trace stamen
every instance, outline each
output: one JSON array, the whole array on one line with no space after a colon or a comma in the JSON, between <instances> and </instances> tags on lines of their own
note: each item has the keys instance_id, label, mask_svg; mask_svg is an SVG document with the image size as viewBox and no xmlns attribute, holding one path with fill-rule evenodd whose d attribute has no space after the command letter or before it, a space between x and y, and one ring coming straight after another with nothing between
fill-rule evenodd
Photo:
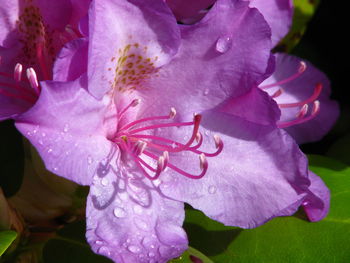
<instances>
[{"instance_id":1,"label":"stamen","mask_svg":"<svg viewBox=\"0 0 350 263\"><path fill-rule=\"evenodd\" d=\"M203 137L199 131L199 128L201 120L201 115L195 114L192 122L165 123L161 123L138 128L132 128L136 125L149 121L162 120L166 119L169 120L174 118L176 114L175 108L171 108L168 116L159 116L143 118L129 123L117 131L116 137L113 141L120 146L120 148L128 154L132 156L138 167L145 177L151 180L156 180L165 169L167 167L186 177L194 179L198 179L204 176L208 168L207 157L213 157L218 155L223 149L223 141L216 135L214 135L214 141L217 151L214 153L206 153L198 150L203 141ZM198 155L199 159L199 164L201 171L200 175L195 175L188 173L169 162L170 154L174 154L185 151L190 152ZM182 127L185 126L193 126L192 134L189 140L183 144L167 138L146 134L139 134L142 132L150 130L155 130L159 128ZM143 160L142 156L147 156L157 161L157 167L153 167L144 160ZM120 115L124 114L130 107L138 106L140 100L133 100L126 108L121 111ZM167 144L160 144L153 142L158 141L164 142ZM152 152L154 151L158 151L158 155ZM193 146L194 140L198 143ZM145 149L152 149L153 151L151 152ZM154 173L153 176L150 172Z\"/></svg>"},{"instance_id":2,"label":"stamen","mask_svg":"<svg viewBox=\"0 0 350 263\"><path fill-rule=\"evenodd\" d=\"M282 89L278 89L274 94L270 95L271 98L275 98L280 96L283 92L283 90Z\"/></svg>"},{"instance_id":3,"label":"stamen","mask_svg":"<svg viewBox=\"0 0 350 263\"><path fill-rule=\"evenodd\" d=\"M266 85L260 86L258 86L262 89L266 89L280 85L282 85L290 82L296 79L300 76L306 71L307 67L306 63L302 61L299 62L299 66L297 71L298 72L289 77L281 81L274 83Z\"/></svg>"},{"instance_id":4,"label":"stamen","mask_svg":"<svg viewBox=\"0 0 350 263\"><path fill-rule=\"evenodd\" d=\"M120 118L128 109L132 107L136 107L140 102L142 100L138 99L134 99L133 101L120 112L118 117Z\"/></svg>"},{"instance_id":5,"label":"stamen","mask_svg":"<svg viewBox=\"0 0 350 263\"><path fill-rule=\"evenodd\" d=\"M304 106L302 105L310 103L316 100L319 96L320 95L323 88L323 85L321 83L317 83L315 88L313 94L307 99L303 101L295 103L281 104L279 104L280 109L281 108L286 108L293 107Z\"/></svg>"},{"instance_id":6,"label":"stamen","mask_svg":"<svg viewBox=\"0 0 350 263\"><path fill-rule=\"evenodd\" d=\"M23 67L20 63L17 63L14 69L14 78L16 82L20 82L22 77L22 73Z\"/></svg>"},{"instance_id":7,"label":"stamen","mask_svg":"<svg viewBox=\"0 0 350 263\"><path fill-rule=\"evenodd\" d=\"M27 73L27 77L31 86L36 92L38 94L40 94L40 89L36 73L34 69L32 68L28 68L26 72Z\"/></svg>"},{"instance_id":8,"label":"stamen","mask_svg":"<svg viewBox=\"0 0 350 263\"><path fill-rule=\"evenodd\" d=\"M316 101L313 102L313 107L310 115L306 117L304 115L301 117L291 121L281 122L280 121L277 125L278 128L285 128L299 124L301 124L313 119L317 116L320 111L320 102L316 100Z\"/></svg>"}]
</instances>

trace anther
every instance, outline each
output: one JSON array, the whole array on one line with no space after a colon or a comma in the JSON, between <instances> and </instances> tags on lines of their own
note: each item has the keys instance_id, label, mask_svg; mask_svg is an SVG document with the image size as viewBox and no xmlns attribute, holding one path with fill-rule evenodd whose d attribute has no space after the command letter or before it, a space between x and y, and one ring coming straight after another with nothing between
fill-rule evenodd
<instances>
[{"instance_id":1,"label":"anther","mask_svg":"<svg viewBox=\"0 0 350 263\"><path fill-rule=\"evenodd\" d=\"M165 169L168 163L169 159L169 155L168 151L164 151L163 153L164 163L164 169Z\"/></svg>"},{"instance_id":2,"label":"anther","mask_svg":"<svg viewBox=\"0 0 350 263\"><path fill-rule=\"evenodd\" d=\"M299 67L298 72L301 73L305 72L305 71L307 68L307 66L305 62L304 61L300 61L299 63Z\"/></svg>"},{"instance_id":3,"label":"anther","mask_svg":"<svg viewBox=\"0 0 350 263\"><path fill-rule=\"evenodd\" d=\"M31 86L37 93L38 95L40 92L39 85L36 73L34 69L32 68L28 68L26 71L27 77Z\"/></svg>"},{"instance_id":4,"label":"anther","mask_svg":"<svg viewBox=\"0 0 350 263\"><path fill-rule=\"evenodd\" d=\"M308 110L308 104L304 104L300 110L297 114L296 117L298 118L302 118L307 114Z\"/></svg>"},{"instance_id":5,"label":"anther","mask_svg":"<svg viewBox=\"0 0 350 263\"><path fill-rule=\"evenodd\" d=\"M138 141L135 145L135 153L137 156L142 154L143 152L146 148L147 147L147 143L143 141Z\"/></svg>"},{"instance_id":6,"label":"anther","mask_svg":"<svg viewBox=\"0 0 350 263\"><path fill-rule=\"evenodd\" d=\"M201 141L202 137L201 133L199 132L197 132L196 137L197 138L195 138L197 143Z\"/></svg>"},{"instance_id":7,"label":"anther","mask_svg":"<svg viewBox=\"0 0 350 263\"><path fill-rule=\"evenodd\" d=\"M208 163L206 159L206 157L204 153L201 153L199 156L200 164L200 168L202 171L207 169L208 167Z\"/></svg>"},{"instance_id":8,"label":"anther","mask_svg":"<svg viewBox=\"0 0 350 263\"><path fill-rule=\"evenodd\" d=\"M320 102L317 100L313 102L313 108L311 114L314 115L318 113L320 109Z\"/></svg>"},{"instance_id":9,"label":"anther","mask_svg":"<svg viewBox=\"0 0 350 263\"><path fill-rule=\"evenodd\" d=\"M283 92L283 90L282 89L278 89L275 93L270 96L271 98L275 98L280 96Z\"/></svg>"},{"instance_id":10,"label":"anther","mask_svg":"<svg viewBox=\"0 0 350 263\"><path fill-rule=\"evenodd\" d=\"M16 82L20 82L22 78L22 74L23 66L19 63L17 63L14 69L14 79Z\"/></svg>"},{"instance_id":11,"label":"anther","mask_svg":"<svg viewBox=\"0 0 350 263\"><path fill-rule=\"evenodd\" d=\"M169 118L173 119L176 115L176 113L177 113L175 108L173 107L171 107L169 115Z\"/></svg>"},{"instance_id":12,"label":"anther","mask_svg":"<svg viewBox=\"0 0 350 263\"><path fill-rule=\"evenodd\" d=\"M217 149L223 146L223 143L221 139L218 135L214 135L213 137L214 139L215 145Z\"/></svg>"}]
</instances>

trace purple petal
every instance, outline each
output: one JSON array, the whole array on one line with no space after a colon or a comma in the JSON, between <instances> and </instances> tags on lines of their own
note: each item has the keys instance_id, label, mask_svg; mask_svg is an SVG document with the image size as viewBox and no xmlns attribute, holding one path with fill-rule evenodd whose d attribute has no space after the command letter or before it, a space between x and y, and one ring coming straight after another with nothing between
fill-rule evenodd
<instances>
[{"instance_id":1,"label":"purple petal","mask_svg":"<svg viewBox=\"0 0 350 263\"><path fill-rule=\"evenodd\" d=\"M293 13L293 4L291 0L250 0L250 6L258 9L263 15L271 28L272 34L272 45L274 46L288 33L292 23Z\"/></svg>"},{"instance_id":2,"label":"purple petal","mask_svg":"<svg viewBox=\"0 0 350 263\"><path fill-rule=\"evenodd\" d=\"M209 217L228 225L250 228L261 225L273 217L291 215L298 209L307 194L310 182L307 177L307 160L298 147L285 131L271 127L255 124L227 114L211 112L205 112L203 116L203 123L200 129L204 141L202 147L198 149L210 152L215 152L214 142L210 138L215 134L220 136L224 145L223 151L216 157L206 157L209 164L207 173L200 179L191 179L179 174L170 168L160 177L159 187L165 195L176 200L186 202L195 208L201 210ZM177 154L170 154L169 162L178 167L195 175L200 173L198 155L184 152ZM181 142L189 135L177 128L176 132L168 133L161 131L162 138L170 138Z\"/></svg>"},{"instance_id":3,"label":"purple petal","mask_svg":"<svg viewBox=\"0 0 350 263\"><path fill-rule=\"evenodd\" d=\"M83 74L87 72L88 50L88 40L80 38L72 41L66 44L62 49L58 55L55 62L53 70L53 80L58 81L73 81L79 77Z\"/></svg>"},{"instance_id":4,"label":"purple petal","mask_svg":"<svg viewBox=\"0 0 350 263\"><path fill-rule=\"evenodd\" d=\"M331 129L339 115L339 108L338 103L329 98L331 92L329 80L327 78L322 72L317 69L308 61L304 61L306 64L306 71L294 80L282 85L276 85L275 87L264 90L272 94L278 89L282 89L283 91L281 95L275 98L275 100L278 104L285 103L294 103L303 101L310 97L313 93L317 84L322 84L323 88L321 94L317 99L320 103L320 111L316 117L304 123L296 125L286 128L286 130L299 144L309 142L320 140ZM260 87L269 84L281 81L297 73L300 66L300 59L296 57L284 54L277 54L276 70L273 75L260 85ZM286 122L295 119L301 107L292 107L288 108L282 108L281 122ZM312 109L312 103L308 106Z\"/></svg>"},{"instance_id":5,"label":"purple petal","mask_svg":"<svg viewBox=\"0 0 350 263\"><path fill-rule=\"evenodd\" d=\"M199 112L217 106L227 99L236 97L246 93L260 82L267 69L270 56L270 29L261 14L255 9L249 8L247 2L241 1L219 0L201 22L194 25L181 27L182 37L182 43L178 53L171 62L160 69L157 76L150 79L144 84L144 88L139 90L139 94L147 101L152 102L146 106L149 111L166 111L173 106L184 111Z\"/></svg>"},{"instance_id":6,"label":"purple petal","mask_svg":"<svg viewBox=\"0 0 350 263\"><path fill-rule=\"evenodd\" d=\"M250 92L239 97L233 98L223 105L218 108L219 111L234 115L241 118L254 123L264 125L270 125L275 126L280 117L280 111L276 103L271 99L269 95L257 88L253 88Z\"/></svg>"},{"instance_id":7,"label":"purple petal","mask_svg":"<svg viewBox=\"0 0 350 263\"><path fill-rule=\"evenodd\" d=\"M200 12L215 3L216 0L166 0L167 3L175 15L178 21L179 20L187 19L191 19L194 21L192 22L197 21L202 17Z\"/></svg>"},{"instance_id":8,"label":"purple petal","mask_svg":"<svg viewBox=\"0 0 350 263\"><path fill-rule=\"evenodd\" d=\"M303 207L310 221L314 222L321 220L328 214L330 203L330 191L320 177L313 173L314 172L309 171L309 178L311 182L310 188L310 193L305 200L303 204Z\"/></svg>"},{"instance_id":9,"label":"purple petal","mask_svg":"<svg viewBox=\"0 0 350 263\"><path fill-rule=\"evenodd\" d=\"M96 177L93 182L88 199L87 206L87 230L86 237L92 248L95 252L106 256L119 263L157 262L164 263L173 258L180 256L187 248L188 243L185 231L181 228L184 218L184 210L183 203L165 198L158 193L156 189L148 187L140 178L136 178L137 171L133 171L128 168L124 171L123 164L118 164L119 170L110 173L102 178Z\"/></svg>"},{"instance_id":10,"label":"purple petal","mask_svg":"<svg viewBox=\"0 0 350 263\"><path fill-rule=\"evenodd\" d=\"M98 102L83 89L79 81L65 83L53 82L41 82L42 91L37 103L28 111L16 119L16 126L30 141L36 148L44 161L47 169L66 178L83 185L90 184L93 175L99 166L101 161L107 157L109 152L112 148L111 143L107 138L107 134L106 121L104 117L108 118L109 114L110 108L105 106L106 101ZM118 124L114 118L109 118L113 125Z\"/></svg>"},{"instance_id":11,"label":"purple petal","mask_svg":"<svg viewBox=\"0 0 350 263\"><path fill-rule=\"evenodd\" d=\"M154 69L168 63L171 58L176 52L180 43L179 33L179 29L175 19L167 5L161 0L141 1L142 0L116 1L101 0L92 2L89 16L90 22L89 66L88 68L90 81L89 86L89 91L95 96L100 98L113 86L118 90L118 82L128 85L129 81L127 77L118 79L121 74L126 70L135 72L130 77L145 70Z\"/></svg>"}]
</instances>

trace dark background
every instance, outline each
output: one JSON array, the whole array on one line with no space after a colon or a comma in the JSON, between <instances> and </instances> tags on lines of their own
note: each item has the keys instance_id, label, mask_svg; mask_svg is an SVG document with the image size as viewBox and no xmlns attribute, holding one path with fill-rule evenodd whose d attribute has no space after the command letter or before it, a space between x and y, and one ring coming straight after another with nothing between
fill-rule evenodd
<instances>
[{"instance_id":1,"label":"dark background","mask_svg":"<svg viewBox=\"0 0 350 263\"><path fill-rule=\"evenodd\" d=\"M349 101L350 97L347 94L350 87L348 79L350 77L349 64L345 57L348 52L348 41L344 39L350 31L346 26L349 22L350 14L345 14L346 8L342 5L343 1L329 0L322 0L314 16L309 23L308 27L300 43L294 49L292 53L310 61L321 70L327 74L331 81L332 87L332 98L336 99L340 104L341 110L341 115L336 124L329 134L326 135L324 139L318 142L306 144L302 146L303 151L307 153L325 154L334 142L343 137L350 134L350 112Z\"/></svg>"}]
</instances>

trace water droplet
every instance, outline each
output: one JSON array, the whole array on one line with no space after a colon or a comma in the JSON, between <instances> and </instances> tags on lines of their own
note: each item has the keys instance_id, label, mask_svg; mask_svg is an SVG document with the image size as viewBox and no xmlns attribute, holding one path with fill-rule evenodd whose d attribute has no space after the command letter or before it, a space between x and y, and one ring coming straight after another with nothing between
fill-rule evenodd
<instances>
[{"instance_id":1,"label":"water droplet","mask_svg":"<svg viewBox=\"0 0 350 263\"><path fill-rule=\"evenodd\" d=\"M120 218L124 218L127 214L127 212L122 208L118 207L114 209L113 212L115 217Z\"/></svg>"},{"instance_id":2,"label":"water droplet","mask_svg":"<svg viewBox=\"0 0 350 263\"><path fill-rule=\"evenodd\" d=\"M93 160L93 158L89 155L88 154L87 160L88 164L92 164Z\"/></svg>"},{"instance_id":3,"label":"water droplet","mask_svg":"<svg viewBox=\"0 0 350 263\"><path fill-rule=\"evenodd\" d=\"M95 244L100 245L104 244L103 243L101 240L97 240L96 242L95 240Z\"/></svg>"},{"instance_id":4,"label":"water droplet","mask_svg":"<svg viewBox=\"0 0 350 263\"><path fill-rule=\"evenodd\" d=\"M148 255L150 257L154 257L156 255L152 252L149 252Z\"/></svg>"},{"instance_id":5,"label":"water droplet","mask_svg":"<svg viewBox=\"0 0 350 263\"><path fill-rule=\"evenodd\" d=\"M154 241L150 238L149 237L145 237L142 241L142 245L147 249L154 249L155 247Z\"/></svg>"},{"instance_id":6,"label":"water droplet","mask_svg":"<svg viewBox=\"0 0 350 263\"><path fill-rule=\"evenodd\" d=\"M148 228L148 226L147 221L146 223L143 219L137 218L135 218L134 221L135 225L141 230L147 230Z\"/></svg>"},{"instance_id":7,"label":"water droplet","mask_svg":"<svg viewBox=\"0 0 350 263\"><path fill-rule=\"evenodd\" d=\"M25 134L27 134L27 136L31 137L32 135L33 134L29 131Z\"/></svg>"},{"instance_id":8,"label":"water droplet","mask_svg":"<svg viewBox=\"0 0 350 263\"><path fill-rule=\"evenodd\" d=\"M66 124L65 123L63 131L66 132L68 132L69 128L69 126L70 125Z\"/></svg>"},{"instance_id":9,"label":"water droplet","mask_svg":"<svg viewBox=\"0 0 350 263\"><path fill-rule=\"evenodd\" d=\"M52 153L53 150L50 148L47 150L47 153Z\"/></svg>"},{"instance_id":10,"label":"water droplet","mask_svg":"<svg viewBox=\"0 0 350 263\"><path fill-rule=\"evenodd\" d=\"M43 145L43 141L41 140L38 141L40 145Z\"/></svg>"},{"instance_id":11,"label":"water droplet","mask_svg":"<svg viewBox=\"0 0 350 263\"><path fill-rule=\"evenodd\" d=\"M142 250L137 246L133 245L129 245L131 246L128 246L128 250L133 253L138 253Z\"/></svg>"},{"instance_id":12,"label":"water droplet","mask_svg":"<svg viewBox=\"0 0 350 263\"><path fill-rule=\"evenodd\" d=\"M307 201L305 201L301 204L304 206L308 206L309 204L309 202Z\"/></svg>"},{"instance_id":13,"label":"water droplet","mask_svg":"<svg viewBox=\"0 0 350 263\"><path fill-rule=\"evenodd\" d=\"M46 135L45 131L44 133L43 131L41 135L43 136L41 137L43 137L47 136Z\"/></svg>"},{"instance_id":14,"label":"water droplet","mask_svg":"<svg viewBox=\"0 0 350 263\"><path fill-rule=\"evenodd\" d=\"M153 185L156 187L157 187L163 182L159 179L157 179L153 181Z\"/></svg>"},{"instance_id":15,"label":"water droplet","mask_svg":"<svg viewBox=\"0 0 350 263\"><path fill-rule=\"evenodd\" d=\"M205 96L209 94L209 89L205 89L203 93Z\"/></svg>"},{"instance_id":16,"label":"water droplet","mask_svg":"<svg viewBox=\"0 0 350 263\"><path fill-rule=\"evenodd\" d=\"M136 205L133 207L133 211L136 212L134 213L139 215L143 214L143 210L141 206L140 205Z\"/></svg>"},{"instance_id":17,"label":"water droplet","mask_svg":"<svg viewBox=\"0 0 350 263\"><path fill-rule=\"evenodd\" d=\"M158 247L160 248L158 249L161 256L165 257L169 255L169 248L164 246L160 246L162 247Z\"/></svg>"},{"instance_id":18,"label":"water droplet","mask_svg":"<svg viewBox=\"0 0 350 263\"><path fill-rule=\"evenodd\" d=\"M232 44L232 39L229 37L221 37L217 40L216 45L216 50L221 53L225 53L226 52L231 48Z\"/></svg>"},{"instance_id":19,"label":"water droplet","mask_svg":"<svg viewBox=\"0 0 350 263\"><path fill-rule=\"evenodd\" d=\"M217 190L217 189L214 185L210 185L212 186L209 186L208 191L210 194L215 194Z\"/></svg>"},{"instance_id":20,"label":"water droplet","mask_svg":"<svg viewBox=\"0 0 350 263\"><path fill-rule=\"evenodd\" d=\"M107 247L103 246L98 249L98 253L102 255L109 256L110 254L110 252Z\"/></svg>"},{"instance_id":21,"label":"water droplet","mask_svg":"<svg viewBox=\"0 0 350 263\"><path fill-rule=\"evenodd\" d=\"M59 170L57 169L59 168L55 167L52 169L56 172Z\"/></svg>"},{"instance_id":22,"label":"water droplet","mask_svg":"<svg viewBox=\"0 0 350 263\"><path fill-rule=\"evenodd\" d=\"M103 178L101 181L101 183L103 186L107 186L109 182L107 178Z\"/></svg>"}]
</instances>

